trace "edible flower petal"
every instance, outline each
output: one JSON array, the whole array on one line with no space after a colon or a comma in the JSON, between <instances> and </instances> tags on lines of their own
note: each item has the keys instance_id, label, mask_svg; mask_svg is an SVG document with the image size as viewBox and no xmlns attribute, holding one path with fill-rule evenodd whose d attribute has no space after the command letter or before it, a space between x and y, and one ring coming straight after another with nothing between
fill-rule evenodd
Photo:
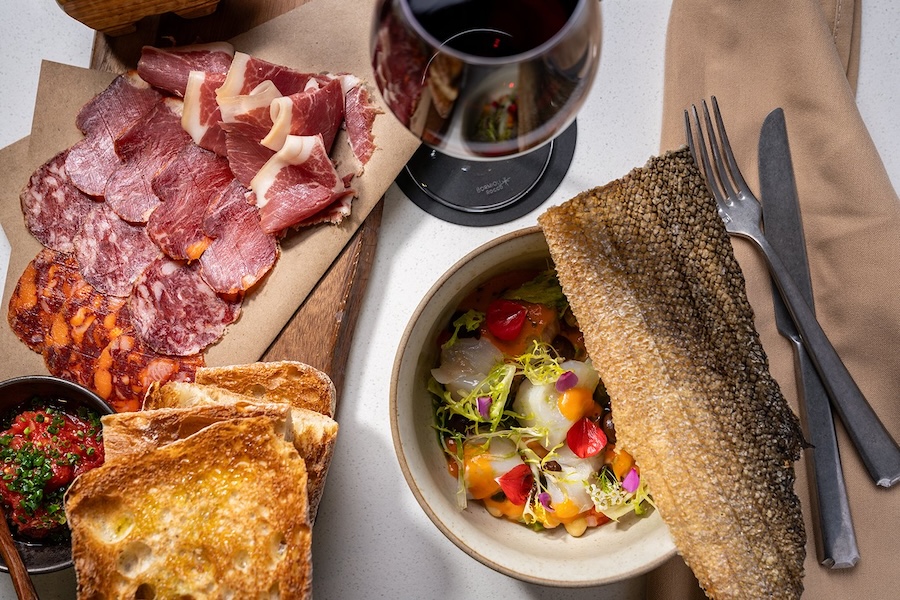
<instances>
[{"instance_id":1,"label":"edible flower petal","mask_svg":"<svg viewBox=\"0 0 900 600\"><path fill-rule=\"evenodd\" d=\"M563 372L557 380L555 386L556 391L561 393L566 391L578 384L578 376L573 371L569 370L564 372Z\"/></svg>"},{"instance_id":2,"label":"edible flower petal","mask_svg":"<svg viewBox=\"0 0 900 600\"><path fill-rule=\"evenodd\" d=\"M490 396L481 396L476 399L478 411L481 416L486 419L490 417L490 408L493 401Z\"/></svg>"},{"instance_id":3,"label":"edible flower petal","mask_svg":"<svg viewBox=\"0 0 900 600\"><path fill-rule=\"evenodd\" d=\"M632 468L625 477L622 482L622 486L626 491L630 493L634 493L638 488L640 484L640 478L639 474L635 468Z\"/></svg>"},{"instance_id":4,"label":"edible flower petal","mask_svg":"<svg viewBox=\"0 0 900 600\"><path fill-rule=\"evenodd\" d=\"M569 447L575 455L581 458L588 458L599 454L607 444L607 436L599 426L587 417L583 417L568 430L566 441Z\"/></svg>"},{"instance_id":5,"label":"edible flower petal","mask_svg":"<svg viewBox=\"0 0 900 600\"><path fill-rule=\"evenodd\" d=\"M552 511L550 494L547 492L543 492L538 495L538 499L541 504L545 510Z\"/></svg>"},{"instance_id":6,"label":"edible flower petal","mask_svg":"<svg viewBox=\"0 0 900 600\"><path fill-rule=\"evenodd\" d=\"M509 501L516 505L525 505L534 482L534 478L531 470L528 465L523 463L515 467L497 479L500 486Z\"/></svg>"}]
</instances>

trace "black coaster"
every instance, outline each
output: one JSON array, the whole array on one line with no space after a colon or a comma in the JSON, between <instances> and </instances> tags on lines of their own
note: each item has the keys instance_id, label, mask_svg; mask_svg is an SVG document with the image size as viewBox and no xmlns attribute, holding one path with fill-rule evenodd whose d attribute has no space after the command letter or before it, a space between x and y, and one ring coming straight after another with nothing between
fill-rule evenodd
<instances>
[{"instance_id":1,"label":"black coaster","mask_svg":"<svg viewBox=\"0 0 900 600\"><path fill-rule=\"evenodd\" d=\"M454 158L440 153L424 145L416 152L396 179L398 186L415 204L428 213L444 221L467 226L489 226L509 222L527 214L542 204L557 188L567 172L573 156L577 135L577 123L573 122L561 135L537 150L515 158L495 161L474 161Z\"/></svg>"}]
</instances>

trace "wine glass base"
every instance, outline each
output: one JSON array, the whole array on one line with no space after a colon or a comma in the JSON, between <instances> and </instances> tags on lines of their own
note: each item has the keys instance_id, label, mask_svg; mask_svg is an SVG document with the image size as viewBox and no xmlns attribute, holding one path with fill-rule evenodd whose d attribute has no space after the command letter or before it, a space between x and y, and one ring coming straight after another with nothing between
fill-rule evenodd
<instances>
[{"instance_id":1,"label":"wine glass base","mask_svg":"<svg viewBox=\"0 0 900 600\"><path fill-rule=\"evenodd\" d=\"M396 179L399 188L422 210L444 221L467 226L489 226L505 223L524 216L544 203L557 188L567 172L573 156L577 134L577 123L573 122L563 133L537 150L515 158L492 161L476 161L454 158L422 145Z\"/></svg>"}]
</instances>

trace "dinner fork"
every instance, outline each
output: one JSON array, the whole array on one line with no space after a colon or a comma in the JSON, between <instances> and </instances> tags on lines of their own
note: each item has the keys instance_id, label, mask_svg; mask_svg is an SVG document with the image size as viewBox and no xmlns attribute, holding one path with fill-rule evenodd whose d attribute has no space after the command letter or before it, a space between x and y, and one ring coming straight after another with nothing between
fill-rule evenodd
<instances>
[{"instance_id":1,"label":"dinner fork","mask_svg":"<svg viewBox=\"0 0 900 600\"><path fill-rule=\"evenodd\" d=\"M711 97L716 124L714 129L707 104L704 99L702 123L696 106L692 105L691 110L696 126L698 142L694 143L691 116L686 109L684 115L687 141L695 163L702 168L708 187L716 201L719 214L730 234L751 240L761 250L780 293L820 376L833 406L839 415L870 475L877 485L888 488L900 480L900 449L867 401L818 322L813 312L774 249L766 239L761 228L763 208L746 183L735 160L716 99ZM704 123L709 141L710 159L704 134Z\"/></svg>"}]
</instances>

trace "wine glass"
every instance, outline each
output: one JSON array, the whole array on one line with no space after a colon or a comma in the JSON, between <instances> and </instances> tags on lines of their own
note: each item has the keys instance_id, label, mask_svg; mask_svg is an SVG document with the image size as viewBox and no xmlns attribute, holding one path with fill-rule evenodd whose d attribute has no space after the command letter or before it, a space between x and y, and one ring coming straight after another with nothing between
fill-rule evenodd
<instances>
[{"instance_id":1,"label":"wine glass","mask_svg":"<svg viewBox=\"0 0 900 600\"><path fill-rule=\"evenodd\" d=\"M371 55L376 84L386 105L401 123L424 142L398 179L402 189L421 207L444 220L471 225L495 224L516 218L544 202L565 174L575 145L575 117L592 85L599 61L600 29L599 0L379 0L373 24Z\"/></svg>"}]
</instances>

